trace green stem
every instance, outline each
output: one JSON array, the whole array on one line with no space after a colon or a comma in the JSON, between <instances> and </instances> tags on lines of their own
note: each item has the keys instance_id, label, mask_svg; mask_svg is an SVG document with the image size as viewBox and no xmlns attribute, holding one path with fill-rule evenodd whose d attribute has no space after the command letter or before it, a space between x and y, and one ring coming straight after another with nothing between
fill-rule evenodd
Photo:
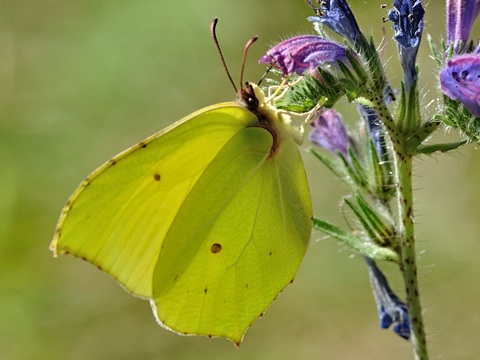
<instances>
[{"instance_id":1,"label":"green stem","mask_svg":"<svg viewBox=\"0 0 480 360\"><path fill-rule=\"evenodd\" d=\"M412 156L408 155L401 149L395 146L395 160L398 189L397 195L399 215L400 267L403 276L406 295L406 301L410 318L412 334L412 343L416 360L428 360L425 332L424 329L417 277L416 256L415 249L414 226L412 187Z\"/></svg>"},{"instance_id":2,"label":"green stem","mask_svg":"<svg viewBox=\"0 0 480 360\"><path fill-rule=\"evenodd\" d=\"M406 137L399 130L388 109L379 96L370 98L381 119L386 128L393 146L396 182L398 187L397 192L398 222L398 231L400 263L400 267L403 277L406 294L406 302L410 319L412 335L412 342L415 358L417 360L429 360L427 349L418 285L416 261L414 229L413 199L412 192L412 156L408 151Z\"/></svg>"}]
</instances>

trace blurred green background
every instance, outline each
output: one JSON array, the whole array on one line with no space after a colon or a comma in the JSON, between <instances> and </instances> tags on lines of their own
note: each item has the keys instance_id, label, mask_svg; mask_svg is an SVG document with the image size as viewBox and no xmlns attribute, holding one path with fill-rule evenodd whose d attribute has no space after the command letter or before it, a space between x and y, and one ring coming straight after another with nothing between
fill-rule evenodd
<instances>
[{"instance_id":1,"label":"blurred green background","mask_svg":"<svg viewBox=\"0 0 480 360\"><path fill-rule=\"evenodd\" d=\"M218 36L234 78L238 79L243 45L255 33L261 38L250 51L245 78L256 83L265 69L255 62L272 43L293 35L313 32L305 18L312 12L302 0L184 1L169 2L157 0L117 1L0 0L0 358L10 359L412 359L410 344L388 331L380 330L366 269L361 258L333 240L314 232L309 251L294 283L279 296L263 317L252 325L239 351L227 340L178 336L157 326L147 302L130 296L115 281L89 264L69 257L54 259L48 248L60 211L68 196L88 173L115 154L178 119L206 105L232 100L236 97L223 71L208 31L212 17L219 16ZM423 157L416 161L414 180L416 202L420 281L431 354L434 359L475 359L480 353L478 330L480 323L480 238L480 153L473 144L449 155ZM351 1L351 6L362 28L380 41L385 31L385 59L395 87L401 79L390 25L382 22L388 11L380 7L382 1ZM305 152L306 165L313 195L316 216L342 224L338 206L345 189ZM438 89L434 67L424 40L420 54L422 103L428 116L435 112ZM426 30L438 42L445 30L443 1L431 1L427 5ZM402 289L397 269L389 264L382 266L397 290ZM437 136L439 141L456 139L455 131ZM345 112L346 119L357 115Z\"/></svg>"}]
</instances>

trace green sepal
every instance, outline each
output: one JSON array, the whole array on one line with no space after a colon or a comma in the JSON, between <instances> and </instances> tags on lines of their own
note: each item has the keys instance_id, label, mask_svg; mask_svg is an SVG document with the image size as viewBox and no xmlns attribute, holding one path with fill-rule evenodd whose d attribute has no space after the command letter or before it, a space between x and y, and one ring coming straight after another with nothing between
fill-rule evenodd
<instances>
[{"instance_id":1,"label":"green sepal","mask_svg":"<svg viewBox=\"0 0 480 360\"><path fill-rule=\"evenodd\" d=\"M363 65L356 56L347 49L347 57L349 61L350 67L341 62L338 63L338 67L339 67L344 77L338 80L343 86L349 102L351 102L358 98L363 92L366 85L368 81L368 74L366 73Z\"/></svg>"},{"instance_id":2,"label":"green sepal","mask_svg":"<svg viewBox=\"0 0 480 360\"><path fill-rule=\"evenodd\" d=\"M387 84L386 78L382 64L378 52L376 49L375 41L371 35L369 40L368 45L365 49L365 57L368 62L368 73L371 74L371 84L369 84L373 91L382 95L383 97L383 92Z\"/></svg>"},{"instance_id":3,"label":"green sepal","mask_svg":"<svg viewBox=\"0 0 480 360\"><path fill-rule=\"evenodd\" d=\"M399 263L399 257L396 252L389 248L379 246L369 241L366 241L360 237L356 236L356 235L328 222L315 218L314 217L313 228L319 230L328 235L329 235L356 250L361 254L380 261L387 261Z\"/></svg>"},{"instance_id":4,"label":"green sepal","mask_svg":"<svg viewBox=\"0 0 480 360\"><path fill-rule=\"evenodd\" d=\"M347 205L353 212L362 225L363 228L368 236L369 239L375 239L376 235L372 228L369 225L368 221L364 218L363 213L359 207L354 203L347 198L344 198L344 201ZM379 245L383 245L377 241L373 241Z\"/></svg>"},{"instance_id":5,"label":"green sepal","mask_svg":"<svg viewBox=\"0 0 480 360\"><path fill-rule=\"evenodd\" d=\"M407 93L404 83L402 82L402 96L397 117L398 121L398 128L401 132L407 136L409 136L417 131L421 123L421 117L419 101L419 94L417 86L417 79L413 81L409 92Z\"/></svg>"},{"instance_id":6,"label":"green sepal","mask_svg":"<svg viewBox=\"0 0 480 360\"><path fill-rule=\"evenodd\" d=\"M401 82L401 87L399 101L398 101L396 117L398 124L402 124L405 123L407 114L407 99L406 90L404 82Z\"/></svg>"},{"instance_id":7,"label":"green sepal","mask_svg":"<svg viewBox=\"0 0 480 360\"><path fill-rule=\"evenodd\" d=\"M433 58L438 68L442 68L444 61L444 51L440 51L435 43L432 39L431 35L427 33L427 41L429 45L432 55Z\"/></svg>"},{"instance_id":8,"label":"green sepal","mask_svg":"<svg viewBox=\"0 0 480 360\"><path fill-rule=\"evenodd\" d=\"M298 82L293 79L294 84L290 89L276 104L277 108L298 113L302 113L310 111L319 104L327 108L331 108L345 93L344 88L338 81L336 77L329 72L320 68L316 68L317 76L309 75L303 76Z\"/></svg>"},{"instance_id":9,"label":"green sepal","mask_svg":"<svg viewBox=\"0 0 480 360\"><path fill-rule=\"evenodd\" d=\"M356 183L358 187L364 188L368 188L368 183L367 176L365 171L365 167L361 165L358 159L355 151L349 146L348 151L350 160L350 164L346 158L342 156L341 158L349 174Z\"/></svg>"},{"instance_id":10,"label":"green sepal","mask_svg":"<svg viewBox=\"0 0 480 360\"><path fill-rule=\"evenodd\" d=\"M347 58L352 67L353 73L351 72L349 68L344 65L343 63L339 63L341 69L343 73L347 78L361 86L364 86L367 82L369 78L367 73L365 71L365 67L354 54L347 49Z\"/></svg>"},{"instance_id":11,"label":"green sepal","mask_svg":"<svg viewBox=\"0 0 480 360\"><path fill-rule=\"evenodd\" d=\"M475 117L465 108L461 102L457 100L453 100L446 96L443 97L445 108L445 114L437 114L434 118L443 122L447 125L458 129L462 131L471 141L476 142L480 142L480 117Z\"/></svg>"},{"instance_id":12,"label":"green sepal","mask_svg":"<svg viewBox=\"0 0 480 360\"><path fill-rule=\"evenodd\" d=\"M360 194L355 195L356 204L346 198L344 200L345 202L355 214L360 222L371 241L382 247L393 247L396 245L392 241L395 233L391 218L390 220L383 216L366 201ZM376 206L380 210L383 206L377 203ZM387 213L386 208L383 213Z\"/></svg>"},{"instance_id":13,"label":"green sepal","mask_svg":"<svg viewBox=\"0 0 480 360\"><path fill-rule=\"evenodd\" d=\"M394 193L394 187L392 187L393 179L392 171L390 162L381 162L374 144L370 138L368 144L368 153L372 171L368 173L373 174L371 190L377 197L385 201L387 201Z\"/></svg>"}]
</instances>

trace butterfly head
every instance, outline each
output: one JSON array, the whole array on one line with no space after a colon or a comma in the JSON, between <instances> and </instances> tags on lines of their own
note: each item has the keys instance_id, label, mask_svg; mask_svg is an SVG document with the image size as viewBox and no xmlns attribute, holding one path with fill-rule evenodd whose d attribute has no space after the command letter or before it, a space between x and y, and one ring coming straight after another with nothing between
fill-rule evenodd
<instances>
[{"instance_id":1,"label":"butterfly head","mask_svg":"<svg viewBox=\"0 0 480 360\"><path fill-rule=\"evenodd\" d=\"M264 95L262 90L256 85L252 83L245 83L245 88L240 89L238 94L238 98L239 104L250 111L256 113L260 107L261 103L264 103Z\"/></svg>"}]
</instances>

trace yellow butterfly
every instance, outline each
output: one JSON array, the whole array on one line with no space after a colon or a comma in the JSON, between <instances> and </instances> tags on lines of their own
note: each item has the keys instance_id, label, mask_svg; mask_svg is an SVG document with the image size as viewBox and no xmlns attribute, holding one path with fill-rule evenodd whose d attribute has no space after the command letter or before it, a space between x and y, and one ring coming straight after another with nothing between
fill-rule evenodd
<instances>
[{"instance_id":1,"label":"yellow butterfly","mask_svg":"<svg viewBox=\"0 0 480 360\"><path fill-rule=\"evenodd\" d=\"M291 126L289 117L266 102L264 93L258 86L248 83L239 93L238 101L217 104L197 111L121 153L104 164L87 177L69 199L62 212L51 247L55 254L70 254L88 261L112 276L133 295L150 300L155 315L161 325L178 333L225 337L239 345L247 328L261 315L275 298L293 279L306 251L312 228L312 205L303 163L299 150L300 134Z\"/></svg>"}]
</instances>

